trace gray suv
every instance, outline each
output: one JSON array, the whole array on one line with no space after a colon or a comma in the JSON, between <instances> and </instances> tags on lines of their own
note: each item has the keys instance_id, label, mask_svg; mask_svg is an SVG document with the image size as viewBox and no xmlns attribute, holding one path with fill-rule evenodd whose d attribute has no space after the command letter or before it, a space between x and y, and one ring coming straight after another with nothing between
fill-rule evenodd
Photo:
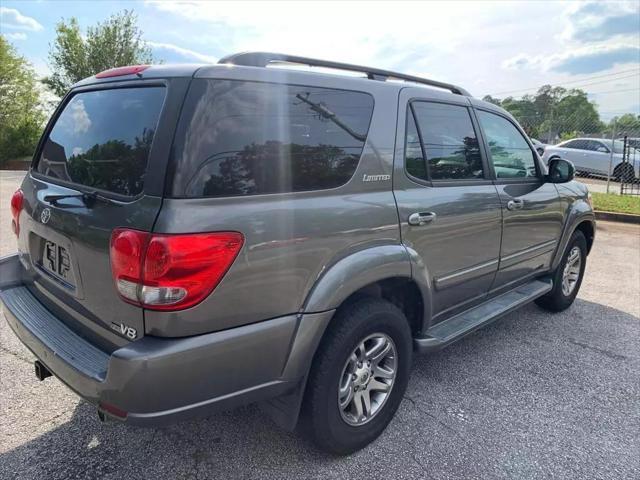
<instances>
[{"instance_id":1,"label":"gray suv","mask_svg":"<svg viewBox=\"0 0 640 480\"><path fill-rule=\"evenodd\" d=\"M217 66L133 66L108 70L75 85L61 103L44 132L28 175L10 203L20 253L0 260L0 297L9 326L37 358L35 369L39 379L54 375L98 409L99 416L148 427L257 401L282 428L301 427L324 449L342 455L363 447L380 435L396 412L408 383L413 354L434 352L530 301L555 312L569 307L578 293L596 228L587 188L574 180L571 162L555 158L546 168L517 122L505 110L473 98L460 87L383 70L278 54L246 53L223 58ZM283 62L362 73L361 77L272 67Z\"/></svg>"}]
</instances>

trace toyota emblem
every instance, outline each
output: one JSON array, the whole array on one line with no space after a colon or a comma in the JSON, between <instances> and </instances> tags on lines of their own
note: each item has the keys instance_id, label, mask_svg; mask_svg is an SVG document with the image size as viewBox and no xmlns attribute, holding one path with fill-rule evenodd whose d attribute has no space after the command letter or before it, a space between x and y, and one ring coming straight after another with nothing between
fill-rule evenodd
<instances>
[{"instance_id":1,"label":"toyota emblem","mask_svg":"<svg viewBox=\"0 0 640 480\"><path fill-rule=\"evenodd\" d=\"M40 219L43 224L49 223L48 222L50 219L51 215L51 211L49 208L46 208L41 212Z\"/></svg>"}]
</instances>

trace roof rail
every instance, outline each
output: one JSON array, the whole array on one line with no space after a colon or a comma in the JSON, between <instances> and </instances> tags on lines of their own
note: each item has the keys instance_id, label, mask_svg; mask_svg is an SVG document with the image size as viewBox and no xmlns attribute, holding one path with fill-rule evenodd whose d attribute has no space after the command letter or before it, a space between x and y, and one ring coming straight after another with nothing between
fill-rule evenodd
<instances>
[{"instance_id":1,"label":"roof rail","mask_svg":"<svg viewBox=\"0 0 640 480\"><path fill-rule=\"evenodd\" d=\"M389 79L397 79L436 87L448 90L455 94L466 96L471 96L469 92L462 88L451 84L400 73L374 68L338 62L328 61L304 57L278 53L262 52L245 52L243 53L233 54L222 58L217 62L220 64L230 64L242 66L265 67L271 63L288 63L365 73L369 79L374 80L385 81Z\"/></svg>"}]
</instances>

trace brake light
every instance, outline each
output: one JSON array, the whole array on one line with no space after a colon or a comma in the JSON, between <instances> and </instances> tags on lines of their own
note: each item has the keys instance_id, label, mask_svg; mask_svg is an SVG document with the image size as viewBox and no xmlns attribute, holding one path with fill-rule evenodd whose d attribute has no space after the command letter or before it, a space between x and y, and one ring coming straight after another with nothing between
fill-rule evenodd
<instances>
[{"instance_id":1,"label":"brake light","mask_svg":"<svg viewBox=\"0 0 640 480\"><path fill-rule=\"evenodd\" d=\"M121 76L136 74L140 73L150 67L147 65L137 65L135 66L127 66L114 68L103 71L95 75L96 78L105 78Z\"/></svg>"},{"instance_id":2,"label":"brake light","mask_svg":"<svg viewBox=\"0 0 640 480\"><path fill-rule=\"evenodd\" d=\"M24 197L23 191L21 189L17 189L14 193L11 199L10 206L11 204L12 224L12 229L14 233L18 236L20 231L19 218L23 207Z\"/></svg>"},{"instance_id":3,"label":"brake light","mask_svg":"<svg viewBox=\"0 0 640 480\"><path fill-rule=\"evenodd\" d=\"M237 256L243 244L243 235L237 232L221 232L197 234L157 234L129 229L115 229L111 235L110 252L112 273L118 292L125 301L154 310L178 310L190 307L198 303L211 293L221 280Z\"/></svg>"}]
</instances>

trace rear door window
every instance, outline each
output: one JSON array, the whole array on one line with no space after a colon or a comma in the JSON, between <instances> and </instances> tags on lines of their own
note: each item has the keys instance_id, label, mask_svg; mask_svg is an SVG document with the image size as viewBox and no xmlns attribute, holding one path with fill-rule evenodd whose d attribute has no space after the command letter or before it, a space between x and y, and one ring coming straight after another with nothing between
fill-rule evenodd
<instances>
[{"instance_id":1,"label":"rear door window","mask_svg":"<svg viewBox=\"0 0 640 480\"><path fill-rule=\"evenodd\" d=\"M411 104L415 117L426 156L428 173L431 181L480 179L484 178L483 168L479 145L469 111L466 107L455 105L416 101ZM407 157L407 167L410 163L417 164L415 160ZM412 134L410 128L407 134Z\"/></svg>"},{"instance_id":2,"label":"rear door window","mask_svg":"<svg viewBox=\"0 0 640 480\"><path fill-rule=\"evenodd\" d=\"M367 135L373 109L373 98L367 93L313 87L224 80L195 79L191 86L177 131L174 147L172 196L177 197L209 197L250 195L330 189L338 187L349 181L357 167Z\"/></svg>"},{"instance_id":3,"label":"rear door window","mask_svg":"<svg viewBox=\"0 0 640 480\"><path fill-rule=\"evenodd\" d=\"M126 196L136 196L142 192L149 154L165 96L165 87L143 87L100 90L77 93L68 102L58 117L46 140L35 168L36 172L65 183L71 183Z\"/></svg>"}]
</instances>

